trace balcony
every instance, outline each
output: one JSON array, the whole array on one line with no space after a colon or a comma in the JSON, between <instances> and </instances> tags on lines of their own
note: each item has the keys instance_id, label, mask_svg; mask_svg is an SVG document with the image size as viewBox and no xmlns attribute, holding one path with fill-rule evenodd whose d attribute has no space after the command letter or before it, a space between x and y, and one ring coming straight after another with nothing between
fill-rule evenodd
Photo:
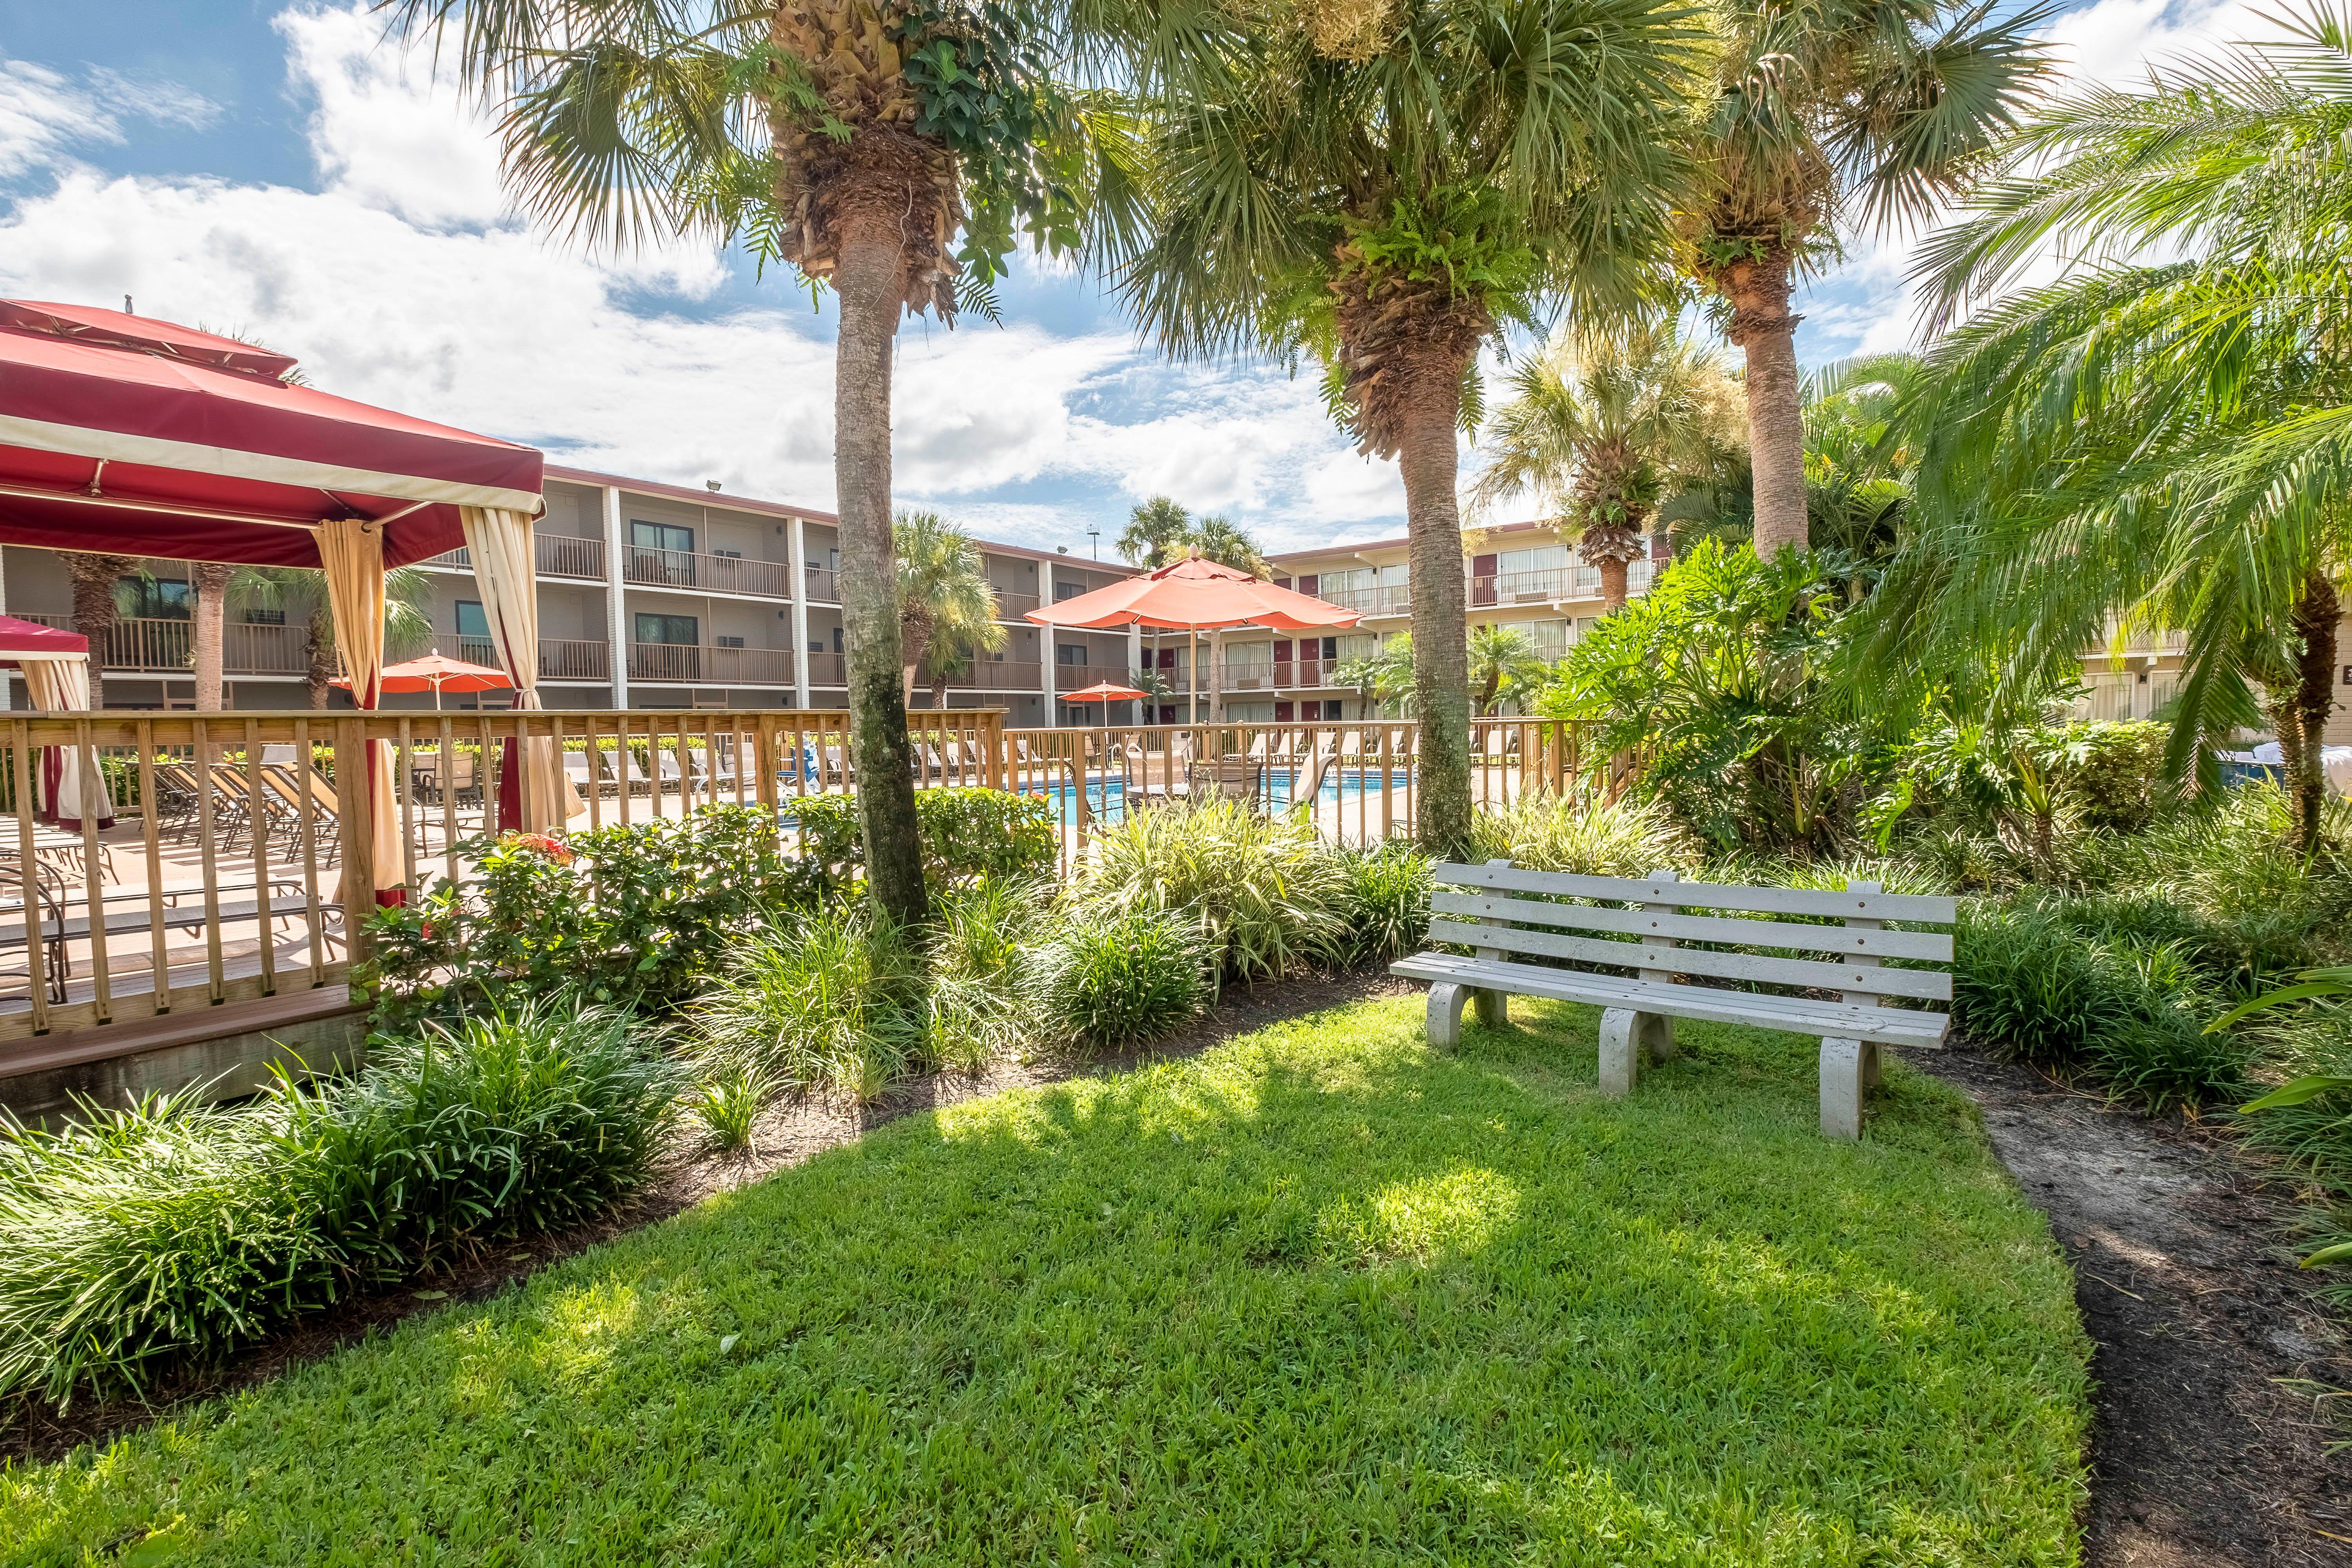
<instances>
[{"instance_id":1,"label":"balcony","mask_svg":"<svg viewBox=\"0 0 2352 1568\"><path fill-rule=\"evenodd\" d=\"M634 643L630 647L629 679L634 681L713 686L792 685L794 680L792 652L782 649Z\"/></svg>"},{"instance_id":2,"label":"balcony","mask_svg":"<svg viewBox=\"0 0 2352 1568\"><path fill-rule=\"evenodd\" d=\"M1473 607L1538 602L1551 602L1574 596L1574 568L1563 567L1470 578L1470 603Z\"/></svg>"},{"instance_id":3,"label":"balcony","mask_svg":"<svg viewBox=\"0 0 2352 1568\"><path fill-rule=\"evenodd\" d=\"M116 620L107 640L102 666L103 669L185 678L193 673L193 623L184 619L128 618ZM308 675L308 627L298 625L252 625L234 621L224 626L224 674L228 676ZM16 618L70 630L73 618L65 615L23 614ZM339 672L341 667L330 654L330 668Z\"/></svg>"},{"instance_id":4,"label":"balcony","mask_svg":"<svg viewBox=\"0 0 2352 1568\"><path fill-rule=\"evenodd\" d=\"M609 645L600 640L543 639L539 641L539 681L605 683L610 679ZM493 643L488 638L460 637L457 642L455 657L464 661L493 668L500 668Z\"/></svg>"},{"instance_id":5,"label":"balcony","mask_svg":"<svg viewBox=\"0 0 2352 1568\"><path fill-rule=\"evenodd\" d=\"M1363 588L1335 590L1318 595L1325 602L1367 616L1405 615L1410 613L1410 584L1396 584Z\"/></svg>"},{"instance_id":6,"label":"balcony","mask_svg":"<svg viewBox=\"0 0 2352 1568\"><path fill-rule=\"evenodd\" d=\"M836 604L840 602L837 572L811 564L805 567L806 587L806 597L809 601Z\"/></svg>"},{"instance_id":7,"label":"balcony","mask_svg":"<svg viewBox=\"0 0 2352 1568\"><path fill-rule=\"evenodd\" d=\"M1042 690L1042 665L1034 661L1001 659L978 661L962 672L950 676L948 684L950 689L979 689L1034 692ZM1065 667L1083 672L1085 667ZM1079 684L1093 684L1090 680Z\"/></svg>"},{"instance_id":8,"label":"balcony","mask_svg":"<svg viewBox=\"0 0 2352 1568\"><path fill-rule=\"evenodd\" d=\"M1028 613L1040 607L1041 601L1038 595L999 589L996 594L998 608L997 619L1003 621L1021 621Z\"/></svg>"},{"instance_id":9,"label":"balcony","mask_svg":"<svg viewBox=\"0 0 2352 1568\"><path fill-rule=\"evenodd\" d=\"M624 579L630 584L701 593L719 593L783 600L791 598L791 574L789 565L754 558L633 547L627 552Z\"/></svg>"},{"instance_id":10,"label":"balcony","mask_svg":"<svg viewBox=\"0 0 2352 1568\"><path fill-rule=\"evenodd\" d=\"M603 581L605 576L605 556L603 540L541 532L534 532L535 569L538 575ZM472 568L469 548L461 547L417 563L425 567L470 572Z\"/></svg>"},{"instance_id":11,"label":"balcony","mask_svg":"<svg viewBox=\"0 0 2352 1568\"><path fill-rule=\"evenodd\" d=\"M814 688L845 688L846 684L845 670L845 654L827 652L813 652L807 656L808 679Z\"/></svg>"}]
</instances>

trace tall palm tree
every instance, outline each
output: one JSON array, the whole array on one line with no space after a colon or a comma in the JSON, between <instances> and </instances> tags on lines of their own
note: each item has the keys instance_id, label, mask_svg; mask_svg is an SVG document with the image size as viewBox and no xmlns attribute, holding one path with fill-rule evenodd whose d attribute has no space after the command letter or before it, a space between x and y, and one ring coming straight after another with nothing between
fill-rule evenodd
<instances>
[{"instance_id":1,"label":"tall palm tree","mask_svg":"<svg viewBox=\"0 0 2352 1568\"><path fill-rule=\"evenodd\" d=\"M1777 0L1717 0L1722 45L1712 100L1696 144L1702 177L1683 217L1688 268L1728 307L1727 335L1743 350L1754 479L1755 546L1763 554L1808 545L1801 386L1790 301L1797 274L1834 256L1840 232L1883 232L1925 216L1966 183L2050 68L2035 35L2057 6L2040 3L2000 16L1988 0L1825 0L1799 5Z\"/></svg>"},{"instance_id":2,"label":"tall palm tree","mask_svg":"<svg viewBox=\"0 0 2352 1568\"><path fill-rule=\"evenodd\" d=\"M997 592L987 578L982 552L971 539L936 512L901 510L894 525L898 622L906 660L904 679L909 697L920 673L932 683L935 707L943 707L946 684L956 669L978 653L1002 649L1007 636L999 625Z\"/></svg>"},{"instance_id":3,"label":"tall palm tree","mask_svg":"<svg viewBox=\"0 0 2352 1568\"><path fill-rule=\"evenodd\" d=\"M1160 558L1163 564L1195 552L1201 557L1265 580L1271 577L1274 570L1256 541L1223 514L1211 513L1192 521L1179 536L1161 548Z\"/></svg>"},{"instance_id":4,"label":"tall palm tree","mask_svg":"<svg viewBox=\"0 0 2352 1568\"><path fill-rule=\"evenodd\" d=\"M658 231L738 239L836 297L835 467L852 743L870 895L886 918L908 925L928 910L918 841L892 536L890 419L894 338L902 314L998 313L992 289L1021 235L1059 255L1123 234L1131 205L1122 162L1129 129L1115 100L1066 90L1050 74L1051 6L874 0L380 0L400 31L456 38L452 54L467 82L499 101L506 183L529 213L590 241L629 243Z\"/></svg>"},{"instance_id":5,"label":"tall palm tree","mask_svg":"<svg viewBox=\"0 0 2352 1568\"><path fill-rule=\"evenodd\" d=\"M1491 456L1470 491L1473 508L1481 512L1528 491L1539 505L1556 508L1560 531L1576 539L1580 556L1599 563L1605 608L1620 609L1628 600L1628 563L1647 554L1646 536L1659 503L1671 489L1711 473L1724 447L1738 443L1738 433L1724 427L1730 380L1715 353L1686 337L1671 314L1625 321L1583 324L1556 335L1546 353L1525 360L1509 377L1513 396L1481 431Z\"/></svg>"},{"instance_id":6,"label":"tall palm tree","mask_svg":"<svg viewBox=\"0 0 2352 1568\"><path fill-rule=\"evenodd\" d=\"M1137 79L1155 102L1150 187L1158 211L1156 231L1121 277L1144 331L1180 355L1262 351L1318 356L1333 413L1369 454L1398 458L1406 496L1422 733L1416 834L1433 855L1466 853L1471 813L1465 590L1456 490L1458 429L1475 423L1477 351L1500 327L1561 301L1623 299L1664 248L1670 194L1685 177L1675 150L1699 39L1693 12L1668 0L1398 0L1376 6L1216 10L1139 0Z\"/></svg>"},{"instance_id":7,"label":"tall palm tree","mask_svg":"<svg viewBox=\"0 0 2352 1568\"><path fill-rule=\"evenodd\" d=\"M103 675L113 628L121 612L116 591L122 578L139 570L139 558L117 554L58 552L71 582L74 630L89 640L89 702L94 710L104 707Z\"/></svg>"},{"instance_id":8,"label":"tall palm tree","mask_svg":"<svg viewBox=\"0 0 2352 1568\"><path fill-rule=\"evenodd\" d=\"M1542 685L1549 670L1532 636L1523 628L1496 623L1485 623L1470 628L1467 655L1471 678L1478 691L1477 710L1481 716L1494 716L1502 700L1533 693Z\"/></svg>"},{"instance_id":9,"label":"tall palm tree","mask_svg":"<svg viewBox=\"0 0 2352 1568\"><path fill-rule=\"evenodd\" d=\"M1919 453L1916 540L1878 596L1880 640L1927 667L1953 646L1995 650L2013 685L2078 670L2081 652L2130 628L2181 629L2187 636L2169 763L2181 772L2267 712L2285 753L2302 842L2315 843L2324 795L2318 742L2334 701L2339 591L2352 556L2352 171L2340 152L2352 117L2352 22L2323 5L2285 20L2283 38L2157 69L2136 88L2090 87L2033 115L1963 217L1923 253L1930 299L1948 314L2006 285L2048 251L2076 259L2055 279L1994 302L1937 345L1902 416ZM2121 260L2161 248L2179 259L2141 266Z\"/></svg>"},{"instance_id":10,"label":"tall palm tree","mask_svg":"<svg viewBox=\"0 0 2352 1568\"><path fill-rule=\"evenodd\" d=\"M328 708L331 683L338 672L337 640L324 573L314 568L245 566L236 569L227 591L255 608L282 613L287 624L304 626L308 703L314 710ZM419 648L434 633L430 614L433 594L427 574L411 565L385 571L384 638L388 663L408 655L411 649Z\"/></svg>"}]
</instances>

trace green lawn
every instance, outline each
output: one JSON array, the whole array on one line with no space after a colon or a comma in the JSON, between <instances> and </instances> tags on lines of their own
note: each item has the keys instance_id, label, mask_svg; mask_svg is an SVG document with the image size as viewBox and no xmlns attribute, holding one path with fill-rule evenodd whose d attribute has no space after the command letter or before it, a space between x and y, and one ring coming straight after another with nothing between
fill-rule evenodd
<instances>
[{"instance_id":1,"label":"green lawn","mask_svg":"<svg viewBox=\"0 0 2352 1568\"><path fill-rule=\"evenodd\" d=\"M453 1309L95 1455L0 1478L0 1549L8 1563L383 1563L1004 1562L2053 1564L2074 1562L2088 1384L2068 1272L1957 1093L1897 1064L1863 1144L1817 1135L1813 1042L1742 1029L1684 1026L1685 1053L1621 1104L1596 1095L1592 1009L1516 1001L1512 1031L1471 1032L1454 1058L1426 1049L1417 999L1368 1004L1269 1028L1194 1060L913 1116L791 1173L583 1256L486 1305Z\"/></svg>"}]
</instances>

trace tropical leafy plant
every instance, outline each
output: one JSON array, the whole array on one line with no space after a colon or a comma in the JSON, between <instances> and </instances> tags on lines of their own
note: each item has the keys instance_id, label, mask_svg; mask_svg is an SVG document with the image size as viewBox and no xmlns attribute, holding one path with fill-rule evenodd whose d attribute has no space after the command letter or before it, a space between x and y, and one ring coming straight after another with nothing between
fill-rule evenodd
<instances>
[{"instance_id":1,"label":"tropical leafy plant","mask_svg":"<svg viewBox=\"0 0 2352 1568\"><path fill-rule=\"evenodd\" d=\"M1662 804L1630 796L1610 797L1595 788L1559 795L1534 790L1482 811L1474 822L1473 858L1481 861L1503 858L1526 869L1637 879L1662 869L1690 867L1696 861L1696 845Z\"/></svg>"},{"instance_id":2,"label":"tropical leafy plant","mask_svg":"<svg viewBox=\"0 0 2352 1568\"><path fill-rule=\"evenodd\" d=\"M1087 1052L1113 1050L1165 1037L1201 1012L1210 994L1209 968L1213 957L1203 942L1201 925L1179 912L1139 910L1105 921L1083 917L1066 921L1035 954L1032 979L1039 1018L1047 1037Z\"/></svg>"},{"instance_id":3,"label":"tropical leafy plant","mask_svg":"<svg viewBox=\"0 0 2352 1568\"><path fill-rule=\"evenodd\" d=\"M869 1104L920 1061L925 1037L921 968L901 935L856 913L836 910L783 919L744 940L689 1012L690 1056L706 1077L740 1075L754 1079L777 1094L832 1093Z\"/></svg>"},{"instance_id":4,"label":"tropical leafy plant","mask_svg":"<svg viewBox=\"0 0 2352 1568\"><path fill-rule=\"evenodd\" d=\"M971 539L936 512L901 510L894 525L894 549L898 576L898 613L909 694L919 680L930 685L933 709L944 709L949 680L979 654L1001 650L1008 640L1004 628L997 624L998 600L980 550Z\"/></svg>"}]
</instances>

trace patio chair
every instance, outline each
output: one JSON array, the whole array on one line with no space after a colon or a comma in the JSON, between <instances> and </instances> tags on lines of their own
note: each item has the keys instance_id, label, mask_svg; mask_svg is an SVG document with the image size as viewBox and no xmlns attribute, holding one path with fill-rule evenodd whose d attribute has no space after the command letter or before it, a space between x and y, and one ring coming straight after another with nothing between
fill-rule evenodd
<instances>
[{"instance_id":1,"label":"patio chair","mask_svg":"<svg viewBox=\"0 0 2352 1568\"><path fill-rule=\"evenodd\" d=\"M567 780L574 789L584 793L595 790L598 785L592 773L590 759L586 752L567 751L562 753L564 773Z\"/></svg>"},{"instance_id":2,"label":"patio chair","mask_svg":"<svg viewBox=\"0 0 2352 1568\"><path fill-rule=\"evenodd\" d=\"M64 1003L71 968L64 911L68 894L64 878L57 868L36 858L33 870L36 913L32 927L42 950L39 969L50 1003ZM14 948L26 950L25 968L15 973L0 968L0 985L21 976L28 997L36 975L23 909L25 881L22 858L15 853L0 853L0 952Z\"/></svg>"},{"instance_id":3,"label":"patio chair","mask_svg":"<svg viewBox=\"0 0 2352 1568\"><path fill-rule=\"evenodd\" d=\"M1254 805L1258 801L1266 769L1261 761L1244 756L1227 756L1193 764L1189 771L1192 794Z\"/></svg>"},{"instance_id":4,"label":"patio chair","mask_svg":"<svg viewBox=\"0 0 2352 1568\"><path fill-rule=\"evenodd\" d=\"M305 771L293 766L266 764L259 770L266 788L271 790L293 819L288 847L299 851L301 842L301 815L307 810L311 816L313 840L321 851L321 865L333 865L339 857L341 841L340 799L332 784L314 771Z\"/></svg>"},{"instance_id":5,"label":"patio chair","mask_svg":"<svg viewBox=\"0 0 2352 1568\"><path fill-rule=\"evenodd\" d=\"M674 751L665 749L655 752L656 777L658 789L663 792L682 791L686 781Z\"/></svg>"},{"instance_id":6,"label":"patio chair","mask_svg":"<svg viewBox=\"0 0 2352 1568\"><path fill-rule=\"evenodd\" d=\"M624 745L612 752L599 752L600 764L604 772L604 784L616 794L625 791L633 795L652 794L653 784L638 763L634 748Z\"/></svg>"}]
</instances>

